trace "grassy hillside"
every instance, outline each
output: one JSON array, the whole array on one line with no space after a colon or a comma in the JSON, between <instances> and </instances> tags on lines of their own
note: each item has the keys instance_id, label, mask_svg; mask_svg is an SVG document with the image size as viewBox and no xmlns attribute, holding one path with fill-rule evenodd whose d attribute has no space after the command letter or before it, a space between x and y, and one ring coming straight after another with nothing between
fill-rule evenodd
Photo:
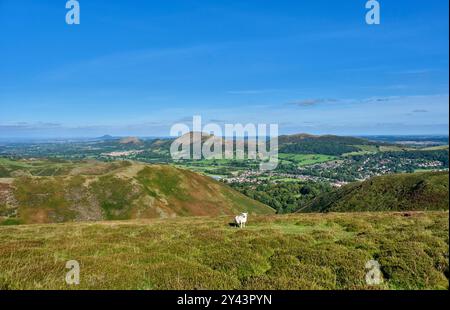
<instances>
[{"instance_id":1,"label":"grassy hillside","mask_svg":"<svg viewBox=\"0 0 450 310\"><path fill-rule=\"evenodd\" d=\"M338 212L361 211L430 210L449 210L449 176L448 172L419 172L421 173L388 175L375 177L363 182L353 183L318 197L310 205L299 211L306 212Z\"/></svg>"},{"instance_id":2,"label":"grassy hillside","mask_svg":"<svg viewBox=\"0 0 450 310\"><path fill-rule=\"evenodd\" d=\"M448 212L398 213L381 213L370 213L298 214L286 216L250 216L248 228L244 229L232 228L228 224L232 217L199 217L158 220L140 220L115 222L6 226L0 227L0 289L292 289L448 289L449 264L448 259L449 248L448 243L449 220ZM365 282L365 263L372 259L378 260L384 280L381 285L368 287ZM67 286L63 280L67 271L64 264L69 260L77 260L81 265L80 286Z\"/></svg>"},{"instance_id":3,"label":"grassy hillside","mask_svg":"<svg viewBox=\"0 0 450 310\"><path fill-rule=\"evenodd\" d=\"M101 163L97 162L65 162L57 163L46 161L11 161L7 164L3 164L4 169L9 173L8 178L0 178L0 224L31 223L46 223L71 221L116 220L143 218L163 218L181 216L228 215L245 211L255 214L270 214L274 212L271 208L248 198L225 185L210 178L182 169L167 165L149 165L127 162Z\"/></svg>"}]
</instances>

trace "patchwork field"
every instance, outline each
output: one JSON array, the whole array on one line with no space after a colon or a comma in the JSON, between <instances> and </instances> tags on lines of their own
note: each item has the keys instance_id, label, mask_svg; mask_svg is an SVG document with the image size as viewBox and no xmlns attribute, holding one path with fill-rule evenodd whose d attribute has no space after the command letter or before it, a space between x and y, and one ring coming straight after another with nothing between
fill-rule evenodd
<instances>
[{"instance_id":1,"label":"patchwork field","mask_svg":"<svg viewBox=\"0 0 450 310\"><path fill-rule=\"evenodd\" d=\"M449 212L409 212L405 213L301 214L282 216L269 215L251 216L248 228L242 229L229 226L230 217L199 217L158 220L141 220L109 222L6 226L0 227L0 289L291 289L448 289L449 263ZM384 280L379 286L367 286L365 264L372 259L378 260ZM67 270L64 263L69 260L77 260L81 267L81 280L79 286L67 286L64 281Z\"/></svg>"}]
</instances>

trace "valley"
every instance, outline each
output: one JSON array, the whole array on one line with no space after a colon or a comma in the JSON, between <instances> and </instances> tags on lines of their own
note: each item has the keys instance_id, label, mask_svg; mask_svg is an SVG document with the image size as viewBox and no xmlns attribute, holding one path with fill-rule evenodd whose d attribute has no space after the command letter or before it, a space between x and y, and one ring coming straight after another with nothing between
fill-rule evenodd
<instances>
[{"instance_id":1,"label":"valley","mask_svg":"<svg viewBox=\"0 0 450 310\"><path fill-rule=\"evenodd\" d=\"M305 209L308 204L321 195L351 183L364 181L379 176L395 174L436 171L448 172L449 162L448 137L438 136L397 136L349 137L328 135L320 136L305 134L279 136L279 161L276 170L263 172L259 170L259 161L245 159L225 159L173 160L170 155L170 146L175 139L161 138L111 137L107 135L98 138L82 140L29 142L0 144L0 178L9 179L21 176L60 176L68 173L75 174L77 170L90 169L96 170L107 169L102 167L124 165L128 162L157 165L169 165L177 169L188 170L219 181L228 185L247 196L271 207L279 213L287 213ZM80 168L75 169L78 164Z\"/></svg>"},{"instance_id":2,"label":"valley","mask_svg":"<svg viewBox=\"0 0 450 310\"><path fill-rule=\"evenodd\" d=\"M368 307L409 309L423 302L427 308L441 307L450 287L449 248L449 1L387 0L234 1L0 0L0 147L0 305L6 309L55 306L81 308L93 305L89 290L114 291L93 294L96 302L122 308L141 307L162 309L189 305L207 309L228 305L274 306L278 308L355 307L362 310ZM56 290L79 291L74 298Z\"/></svg>"},{"instance_id":3,"label":"valley","mask_svg":"<svg viewBox=\"0 0 450 310\"><path fill-rule=\"evenodd\" d=\"M179 290L183 289L312 290L447 290L449 281L448 246L449 217L448 148L444 141L403 145L390 140L381 142L351 137L296 135L280 137L280 161L276 171L260 172L258 161L230 159L172 160L169 151L172 140L105 137L88 141L2 144L0 151L0 289L86 289ZM65 263L75 259L80 265L80 285L71 286L64 283ZM375 259L380 265L381 283L368 285L366 263ZM241 229L233 226L234 215L249 212L249 225Z\"/></svg>"}]
</instances>

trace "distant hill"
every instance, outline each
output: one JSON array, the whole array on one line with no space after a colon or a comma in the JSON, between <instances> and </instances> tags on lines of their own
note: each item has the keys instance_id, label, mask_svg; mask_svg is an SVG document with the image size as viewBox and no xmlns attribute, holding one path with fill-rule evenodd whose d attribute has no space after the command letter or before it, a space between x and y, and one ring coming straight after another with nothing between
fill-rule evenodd
<instances>
[{"instance_id":1,"label":"distant hill","mask_svg":"<svg viewBox=\"0 0 450 310\"><path fill-rule=\"evenodd\" d=\"M119 138L116 138L110 135L104 135L95 139L97 140L106 141L111 140L115 140Z\"/></svg>"},{"instance_id":2,"label":"distant hill","mask_svg":"<svg viewBox=\"0 0 450 310\"><path fill-rule=\"evenodd\" d=\"M293 135L283 135L278 137L279 152L291 154L320 154L332 156L338 156L347 154L364 153L373 153L385 151L399 151L408 149L402 145L371 141L363 138L328 135L295 134ZM247 151L248 147L256 148L255 141L240 138L233 141L201 132L196 135L192 132L186 134L177 138L142 140L135 137L122 138L110 145L117 145L118 148L143 147L151 152L159 154L169 154L171 144L175 141L185 146L190 145L192 155L192 149L193 143L201 141L202 146L207 140L211 145L213 141L222 142L224 152L226 149L239 148L243 148ZM234 154L225 154L229 156Z\"/></svg>"},{"instance_id":3,"label":"distant hill","mask_svg":"<svg viewBox=\"0 0 450 310\"><path fill-rule=\"evenodd\" d=\"M351 145L364 144L362 145L375 144L370 141L366 139L362 138L352 137L341 136L329 135L322 135L300 134L295 134L291 135L285 135L279 136L279 144L295 143L299 143L308 141L325 142L337 143Z\"/></svg>"},{"instance_id":4,"label":"distant hill","mask_svg":"<svg viewBox=\"0 0 450 310\"><path fill-rule=\"evenodd\" d=\"M120 144L134 144L138 145L143 143L142 142L139 138L135 137L124 137L126 138L121 138L119 141Z\"/></svg>"},{"instance_id":5,"label":"distant hill","mask_svg":"<svg viewBox=\"0 0 450 310\"><path fill-rule=\"evenodd\" d=\"M305 154L321 154L333 156L338 156L349 153L362 152L375 152L382 151L383 148L390 147L390 149L401 149L401 146L389 144L385 142L375 142L362 138L341 136L329 135L324 135L320 136L307 134L295 134L293 135L285 135L279 136L279 152L282 153Z\"/></svg>"},{"instance_id":6,"label":"distant hill","mask_svg":"<svg viewBox=\"0 0 450 310\"><path fill-rule=\"evenodd\" d=\"M13 178L0 178L0 221L23 223L42 223L76 221L107 220L150 218L161 218L181 216L204 216L231 215L246 211L252 214L273 214L274 210L235 191L226 185L210 178L193 172L167 165L149 165L127 162L100 163L94 161L74 163L33 163L18 161L14 164L22 169L13 171L18 175ZM37 173L36 167L53 172L53 176L34 177L32 173Z\"/></svg>"},{"instance_id":7,"label":"distant hill","mask_svg":"<svg viewBox=\"0 0 450 310\"><path fill-rule=\"evenodd\" d=\"M321 154L331 156L335 156L373 153L391 151L404 151L415 150L408 146L396 143L391 143L387 141L374 141L359 137L328 135L316 135L301 133L302 134L284 135L278 136L278 147L279 153L296 154ZM149 147L153 150L168 152L171 143L176 140L184 145L192 143L194 137L192 131L178 138L174 139L157 140L154 144ZM248 146L254 146L254 141L246 139L235 139L234 142L228 141L221 137L214 136L204 133L196 137L200 138L202 144L209 139L209 142L222 140L224 150L226 144L234 143L236 147L243 147L246 151Z\"/></svg>"},{"instance_id":8,"label":"distant hill","mask_svg":"<svg viewBox=\"0 0 450 310\"><path fill-rule=\"evenodd\" d=\"M319 154L339 156L343 154L371 150L375 152L379 151L379 145L389 145L382 142L379 143L370 141L366 139L360 138L340 136L326 135L320 136L308 134L296 134L292 135L283 135L278 137L279 153L307 154ZM167 149L170 148L170 143L175 140L181 144L187 145L196 142L194 138L201 139L201 145L208 140L211 144L214 141L221 141L225 150L225 144L233 144L246 150L249 146L256 147L254 141L247 139L234 139L234 142L226 140L222 137L218 137L203 133L194 136L192 131L176 139L166 140L163 146ZM162 145L154 145L161 148Z\"/></svg>"},{"instance_id":9,"label":"distant hill","mask_svg":"<svg viewBox=\"0 0 450 310\"><path fill-rule=\"evenodd\" d=\"M449 176L448 172L422 172L410 174L399 174L380 176L372 178L363 182L352 183L335 190L330 193L324 194L316 198L311 204L298 212L341 212L364 211L407 211L430 210L449 210Z\"/></svg>"}]
</instances>

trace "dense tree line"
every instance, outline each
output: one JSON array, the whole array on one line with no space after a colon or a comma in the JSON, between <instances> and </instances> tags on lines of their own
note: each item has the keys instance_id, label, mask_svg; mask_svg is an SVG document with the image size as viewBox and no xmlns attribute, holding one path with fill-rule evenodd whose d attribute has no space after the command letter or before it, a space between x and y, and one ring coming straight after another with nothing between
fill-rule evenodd
<instances>
[{"instance_id":1,"label":"dense tree line","mask_svg":"<svg viewBox=\"0 0 450 310\"><path fill-rule=\"evenodd\" d=\"M315 198L324 193L332 191L330 184L319 182L281 182L275 183L265 179L261 184L247 183L234 183L230 185L236 190L251 198L270 206L276 210L279 214L296 212L297 211L311 202Z\"/></svg>"},{"instance_id":2,"label":"dense tree line","mask_svg":"<svg viewBox=\"0 0 450 310\"><path fill-rule=\"evenodd\" d=\"M336 143L332 143L319 141L304 141L300 143L287 144L280 146L280 152L283 153L308 154L322 154L327 155L338 156L347 153L359 151L359 148L354 146Z\"/></svg>"}]
</instances>

